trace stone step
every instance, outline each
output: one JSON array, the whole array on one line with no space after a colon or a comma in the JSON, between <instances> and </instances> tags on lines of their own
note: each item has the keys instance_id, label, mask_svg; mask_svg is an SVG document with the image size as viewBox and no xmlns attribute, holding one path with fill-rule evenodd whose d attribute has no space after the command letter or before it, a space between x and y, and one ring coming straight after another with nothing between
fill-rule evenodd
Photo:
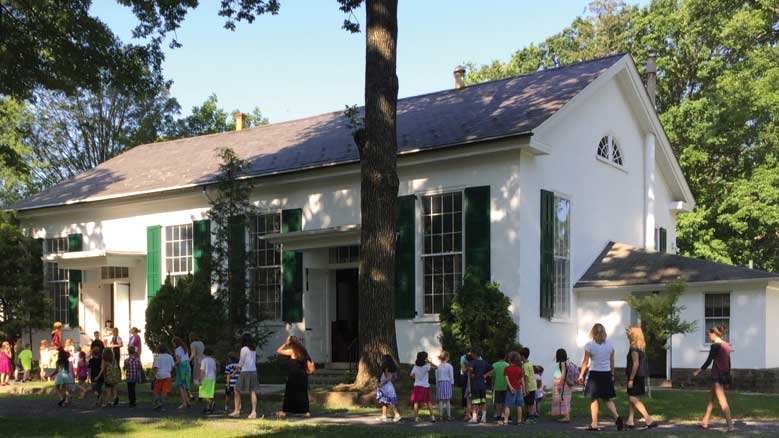
<instances>
[{"instance_id":1,"label":"stone step","mask_svg":"<svg viewBox=\"0 0 779 438\"><path fill-rule=\"evenodd\" d=\"M346 371L350 369L351 364L347 362L330 362L324 364L324 369L333 370L339 370Z\"/></svg>"}]
</instances>

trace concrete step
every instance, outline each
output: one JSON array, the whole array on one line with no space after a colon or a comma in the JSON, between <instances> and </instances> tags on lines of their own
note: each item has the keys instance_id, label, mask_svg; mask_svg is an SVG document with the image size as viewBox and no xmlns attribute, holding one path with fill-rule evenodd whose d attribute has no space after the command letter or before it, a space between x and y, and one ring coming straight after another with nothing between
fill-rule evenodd
<instances>
[{"instance_id":1,"label":"concrete step","mask_svg":"<svg viewBox=\"0 0 779 438\"><path fill-rule=\"evenodd\" d=\"M324 363L324 369L333 370L337 370L348 371L350 368L351 364L347 362L332 362L328 363Z\"/></svg>"}]
</instances>

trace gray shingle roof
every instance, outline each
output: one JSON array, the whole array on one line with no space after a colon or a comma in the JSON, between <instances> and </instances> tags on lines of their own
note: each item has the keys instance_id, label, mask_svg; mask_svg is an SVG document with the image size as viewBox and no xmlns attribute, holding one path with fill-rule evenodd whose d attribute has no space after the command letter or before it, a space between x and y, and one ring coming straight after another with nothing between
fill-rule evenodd
<instances>
[{"instance_id":1,"label":"gray shingle roof","mask_svg":"<svg viewBox=\"0 0 779 438\"><path fill-rule=\"evenodd\" d=\"M250 162L252 176L262 176L334 164L343 164L358 161L358 153L343 113L339 111L302 119L244 130L149 144L140 145L69 180L25 199L15 206L19 209L28 209L132 195L140 192L157 191L207 183L213 180L218 168L215 149L230 147L242 158ZM526 134L542 123L600 75L626 55L622 54L492 82L401 99L398 103L397 135L399 152L430 149L453 146L507 136Z\"/></svg>"},{"instance_id":2,"label":"gray shingle roof","mask_svg":"<svg viewBox=\"0 0 779 438\"><path fill-rule=\"evenodd\" d=\"M775 273L712 262L694 258L652 251L621 243L610 242L608 244L574 287L578 288L589 287L610 287L665 284L680 278L688 283L745 280L779 280L779 273Z\"/></svg>"}]
</instances>

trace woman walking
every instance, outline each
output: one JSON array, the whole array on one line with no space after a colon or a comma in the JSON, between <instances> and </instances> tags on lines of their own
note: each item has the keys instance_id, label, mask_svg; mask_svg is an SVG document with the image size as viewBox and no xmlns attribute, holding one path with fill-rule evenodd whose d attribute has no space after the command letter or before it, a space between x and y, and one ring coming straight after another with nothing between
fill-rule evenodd
<instances>
[{"instance_id":1,"label":"woman walking","mask_svg":"<svg viewBox=\"0 0 779 438\"><path fill-rule=\"evenodd\" d=\"M636 410L643 416L647 430L658 426L654 423L645 406L639 398L645 394L647 369L645 349L646 345L644 336L641 327L636 325L631 325L626 331L629 342L629 350L626 362L627 390L629 398L629 413L626 425L629 430L635 429L635 424L634 419Z\"/></svg>"},{"instance_id":2,"label":"woman walking","mask_svg":"<svg viewBox=\"0 0 779 438\"><path fill-rule=\"evenodd\" d=\"M284 344L277 349L277 354L290 358L288 373L282 410L277 412L277 416L282 418L289 414L302 414L308 418L310 415L308 392L308 373L307 371L310 358L306 350L299 339L295 336L289 336Z\"/></svg>"},{"instance_id":3,"label":"woman walking","mask_svg":"<svg viewBox=\"0 0 779 438\"><path fill-rule=\"evenodd\" d=\"M234 389L234 410L229 416L236 417L240 416L241 400L241 393L249 392L251 396L252 409L248 418L253 419L257 417L256 413L257 401L257 391L259 391L259 383L256 366L256 347L250 335L248 333L241 336L241 347L239 361L236 368L240 371L237 384Z\"/></svg>"},{"instance_id":4,"label":"woman walking","mask_svg":"<svg viewBox=\"0 0 779 438\"><path fill-rule=\"evenodd\" d=\"M173 338L174 350L174 359L176 366L175 370L176 385L178 389L181 401L178 409L185 409L190 407L189 396L191 377L190 359L183 341L180 337L177 336Z\"/></svg>"},{"instance_id":5,"label":"woman walking","mask_svg":"<svg viewBox=\"0 0 779 438\"><path fill-rule=\"evenodd\" d=\"M618 412L612 399L616 397L614 386L614 347L607 339L607 334L603 325L597 322L590 331L590 340L585 346L585 354L582 364L578 381L581 385L587 376L584 395L590 399L591 425L585 430L592 431L599 430L598 426L599 400L603 401L613 416L618 432L624 429L624 423Z\"/></svg>"},{"instance_id":6,"label":"woman walking","mask_svg":"<svg viewBox=\"0 0 779 438\"><path fill-rule=\"evenodd\" d=\"M711 374L712 385L710 390L707 395L707 404L705 413L700 426L704 429L708 429L708 424L713 408L713 400L716 398L726 419L728 432L734 431L731 413L725 392L725 388L730 385L731 381L730 368L731 364L730 359L731 346L721 338L725 332L725 326L710 327L708 333L708 337L711 343L710 351L707 359L700 369L694 372L692 376L697 376L710 365L713 364Z\"/></svg>"},{"instance_id":7,"label":"woman walking","mask_svg":"<svg viewBox=\"0 0 779 438\"><path fill-rule=\"evenodd\" d=\"M560 417L557 421L565 423L570 422L570 412L572 392L572 386L568 383L579 377L574 375L569 376L569 369L575 370L575 365L569 368L569 361L566 350L561 348L556 351L556 361L557 365L553 377L553 390L551 416Z\"/></svg>"}]
</instances>

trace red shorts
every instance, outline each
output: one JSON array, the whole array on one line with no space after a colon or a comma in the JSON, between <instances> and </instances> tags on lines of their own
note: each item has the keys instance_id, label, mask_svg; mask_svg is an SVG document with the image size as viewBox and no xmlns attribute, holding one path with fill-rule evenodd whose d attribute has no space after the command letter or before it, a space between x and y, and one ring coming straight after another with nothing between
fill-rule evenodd
<instances>
[{"instance_id":1,"label":"red shorts","mask_svg":"<svg viewBox=\"0 0 779 438\"><path fill-rule=\"evenodd\" d=\"M414 386L412 391L411 398L411 403L425 403L430 402L430 390L428 387Z\"/></svg>"},{"instance_id":2,"label":"red shorts","mask_svg":"<svg viewBox=\"0 0 779 438\"><path fill-rule=\"evenodd\" d=\"M162 379L157 379L154 381L153 392L156 394L166 394L171 392L171 378L166 378Z\"/></svg>"}]
</instances>

